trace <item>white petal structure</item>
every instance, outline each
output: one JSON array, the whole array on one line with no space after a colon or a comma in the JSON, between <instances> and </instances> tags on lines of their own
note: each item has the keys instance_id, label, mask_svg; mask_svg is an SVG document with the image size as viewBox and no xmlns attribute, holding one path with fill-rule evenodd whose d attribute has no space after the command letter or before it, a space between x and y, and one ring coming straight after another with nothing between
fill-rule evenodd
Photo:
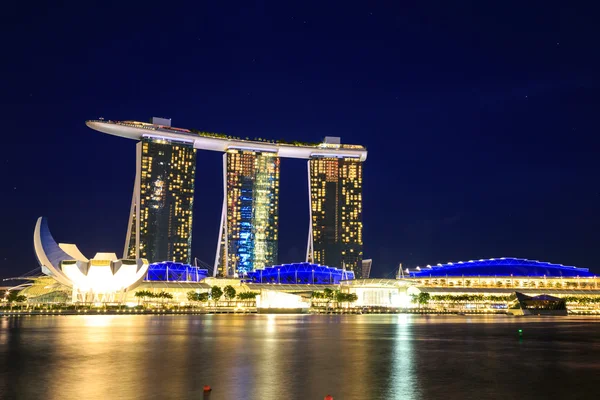
<instances>
[{"instance_id":1,"label":"white petal structure","mask_svg":"<svg viewBox=\"0 0 600 400\"><path fill-rule=\"evenodd\" d=\"M138 286L144 278L148 270L149 264L146 259L131 260L127 259L118 259L115 253L98 253L89 261L74 244L57 244L50 233L46 219L41 216L37 222L34 234L34 245L36 256L43 272L52 277L62 284L73 288L73 301L100 302L108 302L119 301L118 296Z\"/></svg>"}]
</instances>

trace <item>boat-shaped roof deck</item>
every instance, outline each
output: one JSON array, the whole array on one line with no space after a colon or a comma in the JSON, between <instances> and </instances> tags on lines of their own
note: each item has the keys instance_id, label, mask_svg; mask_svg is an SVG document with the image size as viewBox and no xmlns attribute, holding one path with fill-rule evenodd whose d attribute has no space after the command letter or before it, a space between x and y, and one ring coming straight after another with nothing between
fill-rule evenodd
<instances>
[{"instance_id":1,"label":"boat-shaped roof deck","mask_svg":"<svg viewBox=\"0 0 600 400\"><path fill-rule=\"evenodd\" d=\"M147 137L187 143L198 149L224 152L232 150L252 151L274 153L279 157L304 159L333 157L338 158L355 158L361 161L366 161L367 151L365 147L360 145L327 143L318 143L290 142L266 140L256 140L244 139L224 134L212 133L135 121L90 120L85 123L90 128L104 133L136 140Z\"/></svg>"}]
</instances>

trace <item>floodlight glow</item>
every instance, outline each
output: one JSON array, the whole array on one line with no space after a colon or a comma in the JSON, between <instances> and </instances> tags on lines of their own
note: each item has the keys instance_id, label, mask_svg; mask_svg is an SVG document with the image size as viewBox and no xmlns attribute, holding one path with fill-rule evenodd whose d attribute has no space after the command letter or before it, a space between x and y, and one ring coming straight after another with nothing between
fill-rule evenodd
<instances>
[{"instance_id":1,"label":"floodlight glow","mask_svg":"<svg viewBox=\"0 0 600 400\"><path fill-rule=\"evenodd\" d=\"M79 301L99 303L107 301L113 301L116 294L123 293L139 285L148 271L149 262L145 259L129 260L119 260L114 253L98 253L93 259L89 260L82 255L75 245L69 244L57 244L52 237L44 218L40 217L37 222L34 237L34 247L36 255L44 273L53 277L62 284L73 288L73 301Z\"/></svg>"},{"instance_id":2,"label":"floodlight glow","mask_svg":"<svg viewBox=\"0 0 600 400\"><path fill-rule=\"evenodd\" d=\"M269 290L263 290L260 295L256 295L256 302L257 308L267 309L271 308L282 309L308 309L310 305L307 301L304 301L301 296Z\"/></svg>"}]
</instances>

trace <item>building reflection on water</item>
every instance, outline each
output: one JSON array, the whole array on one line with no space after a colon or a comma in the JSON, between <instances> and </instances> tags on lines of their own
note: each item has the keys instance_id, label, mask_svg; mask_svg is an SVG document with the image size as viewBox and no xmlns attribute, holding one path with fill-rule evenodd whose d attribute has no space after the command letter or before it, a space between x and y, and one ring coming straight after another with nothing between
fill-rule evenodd
<instances>
[{"instance_id":1,"label":"building reflection on water","mask_svg":"<svg viewBox=\"0 0 600 400\"><path fill-rule=\"evenodd\" d=\"M396 315L341 316L277 315L141 316L102 316L64 316L0 318L0 398L60 400L73 398L98 399L203 399L202 386L208 384L214 388L208 399L319 399L330 393L337 399L406 399L516 398L587 398L600 371L597 361L600 349L596 344L597 319L549 319L471 318L467 324L461 317L427 317ZM525 332L521 339L514 336L517 325ZM530 377L527 386L517 384L522 376Z\"/></svg>"}]
</instances>

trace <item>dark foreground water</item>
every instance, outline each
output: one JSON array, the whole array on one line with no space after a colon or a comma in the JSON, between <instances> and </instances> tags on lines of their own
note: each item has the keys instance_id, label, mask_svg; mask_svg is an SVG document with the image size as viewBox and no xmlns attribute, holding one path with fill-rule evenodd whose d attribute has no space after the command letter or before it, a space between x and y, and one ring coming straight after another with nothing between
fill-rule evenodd
<instances>
[{"instance_id":1,"label":"dark foreground water","mask_svg":"<svg viewBox=\"0 0 600 400\"><path fill-rule=\"evenodd\" d=\"M549 318L408 316L404 315L376 316L209 315L205 316L61 316L0 318L0 399L203 399L202 386L208 384L214 388L208 399L323 399L326 394L332 394L335 400L362 399L593 399L600 397L600 319L571 317ZM524 331L521 339L518 334L518 328Z\"/></svg>"}]
</instances>

